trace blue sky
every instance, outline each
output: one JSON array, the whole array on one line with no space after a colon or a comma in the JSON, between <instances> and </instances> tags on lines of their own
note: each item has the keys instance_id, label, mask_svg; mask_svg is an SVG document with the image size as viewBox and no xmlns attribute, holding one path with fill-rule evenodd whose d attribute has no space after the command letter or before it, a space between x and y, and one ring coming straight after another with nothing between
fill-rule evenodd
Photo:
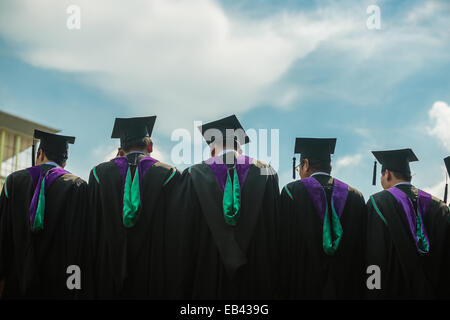
<instances>
[{"instance_id":1,"label":"blue sky","mask_svg":"<svg viewBox=\"0 0 450 320\"><path fill-rule=\"evenodd\" d=\"M169 138L175 128L185 128L193 132L193 120L210 121L233 113L237 114L245 128L280 129L280 185L290 182L293 145L296 136L337 137L338 141L333 161L335 176L360 189L367 196L381 188L371 186L373 158L369 151L412 147L421 161L412 165L415 183L441 198L445 178L442 159L450 153L450 80L447 73L450 68L450 3L446 1L329 1L205 0L105 1L7 0L0 3L0 109L27 118L61 129L63 134L77 135L77 142L72 148L68 169L86 179L91 168L108 157L119 144L109 139L114 118L157 114L158 118L153 135L160 158L170 163L170 151L176 143ZM73 3L81 8L81 30L68 30L66 8ZM381 11L381 30L368 30L366 7L377 4Z\"/></svg>"}]
</instances>

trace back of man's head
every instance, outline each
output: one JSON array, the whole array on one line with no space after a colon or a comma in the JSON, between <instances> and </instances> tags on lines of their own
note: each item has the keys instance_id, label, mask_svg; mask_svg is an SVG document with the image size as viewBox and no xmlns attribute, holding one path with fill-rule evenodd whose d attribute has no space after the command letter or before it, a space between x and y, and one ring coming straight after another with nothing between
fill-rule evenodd
<instances>
[{"instance_id":1,"label":"back of man's head","mask_svg":"<svg viewBox=\"0 0 450 320\"><path fill-rule=\"evenodd\" d=\"M151 138L149 137L145 137L143 138L135 139L124 142L121 148L125 153L128 153L136 151L145 153L149 153L152 151L151 148L153 146L153 142Z\"/></svg>"},{"instance_id":2,"label":"back of man's head","mask_svg":"<svg viewBox=\"0 0 450 320\"><path fill-rule=\"evenodd\" d=\"M308 158L309 164L309 166L311 173L322 172L330 174L332 170L331 161L327 160L319 160L311 158L312 159ZM302 158L301 165L303 165L304 161Z\"/></svg>"},{"instance_id":3,"label":"back of man's head","mask_svg":"<svg viewBox=\"0 0 450 320\"><path fill-rule=\"evenodd\" d=\"M395 171L390 171L394 177L396 179L402 182L411 182L412 180L412 176L411 174L403 173ZM384 173L385 172L381 173L384 174Z\"/></svg>"},{"instance_id":4,"label":"back of man's head","mask_svg":"<svg viewBox=\"0 0 450 320\"><path fill-rule=\"evenodd\" d=\"M68 152L64 154L52 152L51 150L46 150L46 148L44 148L40 147L39 150L44 153L48 160L54 162L60 166L63 167L65 167L68 157Z\"/></svg>"},{"instance_id":5,"label":"back of man's head","mask_svg":"<svg viewBox=\"0 0 450 320\"><path fill-rule=\"evenodd\" d=\"M231 138L227 138L220 140L213 141L209 146L211 151L211 156L218 156L220 152L227 150L233 150L239 154L243 153L242 152L241 145L236 139L229 137Z\"/></svg>"}]
</instances>

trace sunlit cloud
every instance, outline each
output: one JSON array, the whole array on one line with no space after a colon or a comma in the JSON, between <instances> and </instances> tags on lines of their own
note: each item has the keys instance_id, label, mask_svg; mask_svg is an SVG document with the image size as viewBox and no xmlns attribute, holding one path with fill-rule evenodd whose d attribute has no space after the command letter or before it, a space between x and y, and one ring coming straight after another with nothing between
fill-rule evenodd
<instances>
[{"instance_id":1,"label":"sunlit cloud","mask_svg":"<svg viewBox=\"0 0 450 320\"><path fill-rule=\"evenodd\" d=\"M440 101L436 101L433 105L428 114L433 124L428 130L429 134L434 137L450 152L450 106L446 102Z\"/></svg>"}]
</instances>

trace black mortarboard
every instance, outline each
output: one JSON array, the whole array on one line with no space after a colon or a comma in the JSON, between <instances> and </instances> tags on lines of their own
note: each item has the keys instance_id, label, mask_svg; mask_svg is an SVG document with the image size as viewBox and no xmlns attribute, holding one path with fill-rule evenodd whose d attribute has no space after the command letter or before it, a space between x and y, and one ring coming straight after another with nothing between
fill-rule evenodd
<instances>
[{"instance_id":1,"label":"black mortarboard","mask_svg":"<svg viewBox=\"0 0 450 320\"><path fill-rule=\"evenodd\" d=\"M331 161L330 155L334 154L337 138L296 138L294 152L296 154L301 154L301 159L307 159L319 161ZM293 159L293 177L295 180L295 156Z\"/></svg>"},{"instance_id":2,"label":"black mortarboard","mask_svg":"<svg viewBox=\"0 0 450 320\"><path fill-rule=\"evenodd\" d=\"M383 151L371 151L379 163L380 162L382 165L382 173L386 170L402 173L407 175L411 174L409 163L412 162L418 161L418 159L412 150L408 148L408 149L391 150ZM376 171L374 168L374 174L373 183L375 186L376 180ZM375 169L376 167L376 161L375 163Z\"/></svg>"},{"instance_id":3,"label":"black mortarboard","mask_svg":"<svg viewBox=\"0 0 450 320\"><path fill-rule=\"evenodd\" d=\"M444 160L449 177L450 175L450 156L449 156L444 159Z\"/></svg>"},{"instance_id":4,"label":"black mortarboard","mask_svg":"<svg viewBox=\"0 0 450 320\"><path fill-rule=\"evenodd\" d=\"M444 202L447 203L448 189L448 176L450 176L450 156L444 159L444 163L445 163L448 175L447 174L446 181L444 195Z\"/></svg>"},{"instance_id":5,"label":"black mortarboard","mask_svg":"<svg viewBox=\"0 0 450 320\"><path fill-rule=\"evenodd\" d=\"M156 116L150 116L148 117L122 118L116 118L113 130L111 137L113 139L120 139L122 145L130 141L142 138L151 136L156 119Z\"/></svg>"},{"instance_id":6,"label":"black mortarboard","mask_svg":"<svg viewBox=\"0 0 450 320\"><path fill-rule=\"evenodd\" d=\"M335 138L328 138L324 139L320 138L296 138L295 147L294 153L301 154L301 158L308 158L316 160L321 160L325 161L327 160L331 160L330 155L335 153L334 152L337 139Z\"/></svg>"},{"instance_id":7,"label":"black mortarboard","mask_svg":"<svg viewBox=\"0 0 450 320\"><path fill-rule=\"evenodd\" d=\"M75 144L75 137L69 136L64 136L45 132L38 130L34 130L34 138L40 140L39 148L44 150L44 152L59 156L67 160L68 156L68 144Z\"/></svg>"},{"instance_id":8,"label":"black mortarboard","mask_svg":"<svg viewBox=\"0 0 450 320\"><path fill-rule=\"evenodd\" d=\"M218 120L208 123L202 125L198 127L208 145L217 139L214 135L214 130L209 130L212 129L219 130L222 136L221 137L223 140L230 135L230 130L239 130L231 133L238 142L243 145L251 141L245 132L239 121L235 115L231 115L231 116Z\"/></svg>"}]
</instances>

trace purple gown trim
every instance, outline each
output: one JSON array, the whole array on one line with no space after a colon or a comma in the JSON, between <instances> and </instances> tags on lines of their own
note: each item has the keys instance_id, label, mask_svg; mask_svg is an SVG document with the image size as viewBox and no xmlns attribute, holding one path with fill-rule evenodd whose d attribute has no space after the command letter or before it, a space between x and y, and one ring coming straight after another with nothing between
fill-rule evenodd
<instances>
[{"instance_id":1,"label":"purple gown trim","mask_svg":"<svg viewBox=\"0 0 450 320\"><path fill-rule=\"evenodd\" d=\"M122 178L123 182L125 181L129 164L128 161L129 160L125 157L120 157L112 160L116 165Z\"/></svg>"},{"instance_id":2,"label":"purple gown trim","mask_svg":"<svg viewBox=\"0 0 450 320\"><path fill-rule=\"evenodd\" d=\"M313 202L315 208L320 217L322 222L324 221L327 202L326 199L326 195L322 186L314 177L311 177L300 180L306 188ZM348 195L348 185L334 178L334 183L332 197L333 204L337 214L340 219L343 212Z\"/></svg>"},{"instance_id":3,"label":"purple gown trim","mask_svg":"<svg viewBox=\"0 0 450 320\"><path fill-rule=\"evenodd\" d=\"M218 184L222 192L224 192L227 179L227 175L228 169L227 165L223 161L223 157L215 157L207 160L205 162L210 168L216 178ZM252 162L252 158L243 155L239 155L236 159L235 166L236 164L236 171L238 176L239 182L241 189L242 189Z\"/></svg>"},{"instance_id":4,"label":"purple gown trim","mask_svg":"<svg viewBox=\"0 0 450 320\"><path fill-rule=\"evenodd\" d=\"M28 168L27 169L27 170L30 175L32 179L34 188L36 188L36 186L40 177L42 174L42 170L40 166L36 166Z\"/></svg>"},{"instance_id":5,"label":"purple gown trim","mask_svg":"<svg viewBox=\"0 0 450 320\"><path fill-rule=\"evenodd\" d=\"M141 194L142 197L142 184L143 178L147 172L154 164L158 162L159 161L151 157L143 157L138 164L138 170L140 186ZM129 166L128 160L126 156L122 157L121 157L113 159L113 162L117 165L119 172L122 177L122 194L123 196L125 186L125 182L127 173Z\"/></svg>"},{"instance_id":6,"label":"purple gown trim","mask_svg":"<svg viewBox=\"0 0 450 320\"><path fill-rule=\"evenodd\" d=\"M417 247L418 240L417 235L417 215L420 214L422 225L423 233L427 243L430 243L423 223L425 215L426 215L430 206L432 198L431 195L421 190L418 190L417 206L418 210L416 215L414 207L409 197L401 190L398 188L394 187L386 190L391 193L397 201L402 207L408 222L409 228Z\"/></svg>"},{"instance_id":7,"label":"purple gown trim","mask_svg":"<svg viewBox=\"0 0 450 320\"><path fill-rule=\"evenodd\" d=\"M43 174L42 170L40 166L33 166L35 167L27 168L27 170L31 177L33 182L34 192L34 193L31 204L29 209L30 213L29 219L32 226L35 217L37 208L39 196L41 183L43 178Z\"/></svg>"},{"instance_id":8,"label":"purple gown trim","mask_svg":"<svg viewBox=\"0 0 450 320\"><path fill-rule=\"evenodd\" d=\"M45 177L44 193L46 193L48 189L56 180L56 179L65 174L69 172L59 167L52 168L48 171L44 177L42 169L40 166L34 166L36 167L26 168L31 177L33 182L33 185L35 189L31 204L30 205L30 224L33 225L38 205L42 181Z\"/></svg>"}]
</instances>

